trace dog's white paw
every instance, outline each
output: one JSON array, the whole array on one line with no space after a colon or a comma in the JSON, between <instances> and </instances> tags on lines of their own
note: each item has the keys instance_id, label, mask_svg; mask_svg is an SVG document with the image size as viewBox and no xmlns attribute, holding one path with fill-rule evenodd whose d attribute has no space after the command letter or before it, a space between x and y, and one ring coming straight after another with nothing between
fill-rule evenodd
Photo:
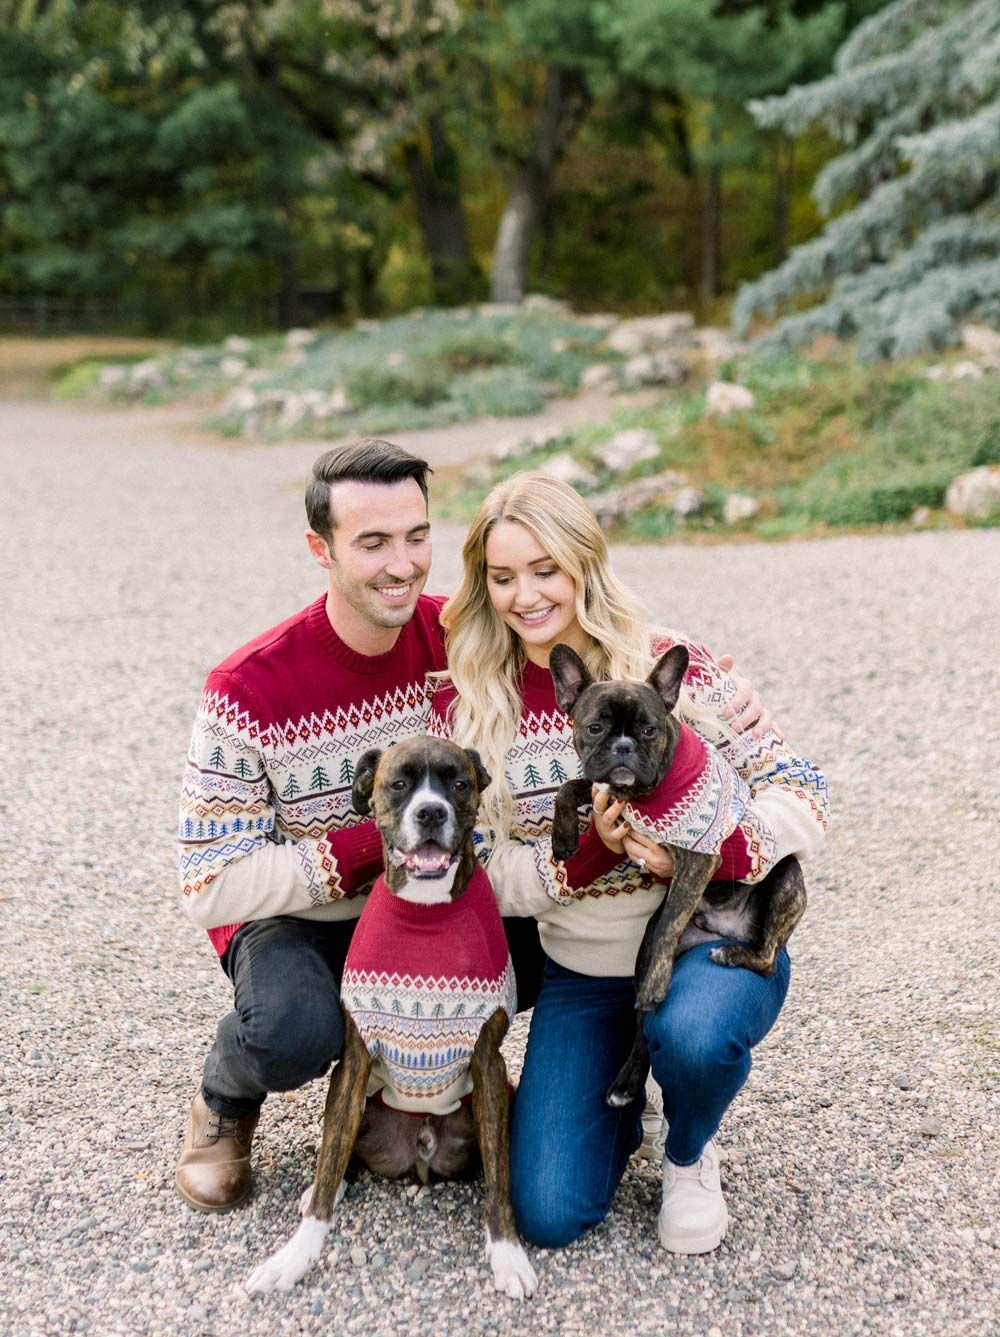
<instances>
[{"instance_id":1,"label":"dog's white paw","mask_svg":"<svg viewBox=\"0 0 1000 1337\"><path fill-rule=\"evenodd\" d=\"M263 1294L278 1290L290 1290L319 1258L330 1224L308 1216L303 1220L291 1240L252 1272L245 1283L246 1290L250 1293Z\"/></svg>"},{"instance_id":2,"label":"dog's white paw","mask_svg":"<svg viewBox=\"0 0 1000 1337\"><path fill-rule=\"evenodd\" d=\"M494 1242L487 1231L486 1253L493 1273L495 1289L514 1299L530 1298L537 1290L538 1278L520 1242L502 1240Z\"/></svg>"},{"instance_id":3,"label":"dog's white paw","mask_svg":"<svg viewBox=\"0 0 1000 1337\"><path fill-rule=\"evenodd\" d=\"M302 1193L299 1200L299 1212L301 1216L305 1217L309 1212L314 1186L312 1182ZM342 1180L336 1192L334 1200L334 1208L338 1207L346 1192L346 1180Z\"/></svg>"}]
</instances>

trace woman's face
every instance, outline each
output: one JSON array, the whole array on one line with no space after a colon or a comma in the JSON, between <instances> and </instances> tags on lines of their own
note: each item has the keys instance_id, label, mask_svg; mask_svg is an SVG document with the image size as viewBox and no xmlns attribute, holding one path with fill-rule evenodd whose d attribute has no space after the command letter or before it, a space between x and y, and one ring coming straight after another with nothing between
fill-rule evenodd
<instances>
[{"instance_id":1,"label":"woman's face","mask_svg":"<svg viewBox=\"0 0 1000 1337\"><path fill-rule=\"evenodd\" d=\"M588 640L577 619L575 605L576 591L572 578L558 567L535 536L520 523L503 520L493 528L486 542L487 588L492 605L501 618L520 638L527 658L536 665L547 666L550 649L562 641L582 653Z\"/></svg>"}]
</instances>

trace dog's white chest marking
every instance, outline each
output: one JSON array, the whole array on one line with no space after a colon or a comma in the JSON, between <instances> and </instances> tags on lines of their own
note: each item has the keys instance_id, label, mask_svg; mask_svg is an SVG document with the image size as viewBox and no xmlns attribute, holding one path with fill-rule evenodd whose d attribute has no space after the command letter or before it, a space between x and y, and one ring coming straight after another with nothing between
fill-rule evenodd
<instances>
[{"instance_id":1,"label":"dog's white chest marking","mask_svg":"<svg viewBox=\"0 0 1000 1337\"><path fill-rule=\"evenodd\" d=\"M495 1288L511 1298L519 1299L528 1298L535 1293L538 1283L536 1274L521 1244L516 1241L499 1240L494 1243L487 1228L486 1235L486 1252L493 1274Z\"/></svg>"},{"instance_id":2,"label":"dog's white chest marking","mask_svg":"<svg viewBox=\"0 0 1000 1337\"><path fill-rule=\"evenodd\" d=\"M395 894L401 898L414 904L431 905L449 902L451 898L451 891L458 868L457 862L451 866L441 877L433 879L423 879L409 878Z\"/></svg>"},{"instance_id":3,"label":"dog's white chest marking","mask_svg":"<svg viewBox=\"0 0 1000 1337\"><path fill-rule=\"evenodd\" d=\"M250 1274L245 1284L247 1292L263 1294L278 1290L290 1290L319 1258L331 1223L305 1214L298 1228L290 1240ZM300 1209L306 1213L313 1190L311 1185L300 1199ZM334 1207L340 1202L347 1187L343 1181L337 1191Z\"/></svg>"}]
</instances>

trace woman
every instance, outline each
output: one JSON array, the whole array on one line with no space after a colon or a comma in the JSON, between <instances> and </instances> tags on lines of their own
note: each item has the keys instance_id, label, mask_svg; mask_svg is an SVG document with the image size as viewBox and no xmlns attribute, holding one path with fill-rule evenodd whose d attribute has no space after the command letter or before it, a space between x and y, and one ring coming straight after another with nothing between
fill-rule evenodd
<instances>
[{"instance_id":1,"label":"woman","mask_svg":"<svg viewBox=\"0 0 1000 1337\"><path fill-rule=\"evenodd\" d=\"M621 809L596 795L594 821L565 865L553 859L549 837L555 791L564 779L580 774L569 722L556 705L547 659L553 644L570 644L597 678L646 678L654 659L681 636L648 633L640 606L610 571L605 537L588 507L573 489L541 474L521 474L493 489L480 507L463 548L464 580L441 614L447 637L448 679L435 696L433 727L478 750L494 781L484 794L481 850L504 915L535 915L547 959L512 1117L511 1167L514 1204L521 1234L538 1245L563 1246L603 1219L640 1135L640 1108L611 1109L604 1096L630 1048L635 1018L632 973L645 922L665 893L671 856L618 821ZM772 1027L787 993L790 969L785 951L772 978L713 964L707 942L679 957L667 999L645 1021L653 1075L662 1089L667 1125L659 1238L665 1248L682 1253L703 1253L719 1245L728 1225L712 1137L750 1070L750 1051ZM729 876L759 878L784 855L808 856L822 841L826 818L826 781L810 763L792 755L772 729L762 739L734 732L723 714L736 686L704 648L685 640L692 658L677 713L724 753L750 785L753 799L745 820L743 864L729 864Z\"/></svg>"}]
</instances>

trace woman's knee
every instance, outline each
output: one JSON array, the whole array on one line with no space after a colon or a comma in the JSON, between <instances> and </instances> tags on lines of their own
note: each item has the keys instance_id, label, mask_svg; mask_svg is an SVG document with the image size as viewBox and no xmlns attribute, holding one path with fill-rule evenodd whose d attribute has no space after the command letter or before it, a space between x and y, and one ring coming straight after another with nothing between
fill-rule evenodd
<instances>
[{"instance_id":1,"label":"woman's knee","mask_svg":"<svg viewBox=\"0 0 1000 1337\"><path fill-rule=\"evenodd\" d=\"M521 1177L512 1181L512 1199L517 1226L520 1234L525 1241L537 1247L562 1248L569 1245L602 1220L608 1209L595 1208L587 1212L567 1194L561 1194L539 1176L533 1176L527 1183Z\"/></svg>"},{"instance_id":2,"label":"woman's knee","mask_svg":"<svg viewBox=\"0 0 1000 1337\"><path fill-rule=\"evenodd\" d=\"M704 1074L743 1065L749 1062L749 1047L741 1040L737 1029L725 1015L712 1016L700 1010L671 1007L669 998L647 1018L645 1029L655 1076L660 1069L667 1069L673 1082L689 1082Z\"/></svg>"}]
</instances>

